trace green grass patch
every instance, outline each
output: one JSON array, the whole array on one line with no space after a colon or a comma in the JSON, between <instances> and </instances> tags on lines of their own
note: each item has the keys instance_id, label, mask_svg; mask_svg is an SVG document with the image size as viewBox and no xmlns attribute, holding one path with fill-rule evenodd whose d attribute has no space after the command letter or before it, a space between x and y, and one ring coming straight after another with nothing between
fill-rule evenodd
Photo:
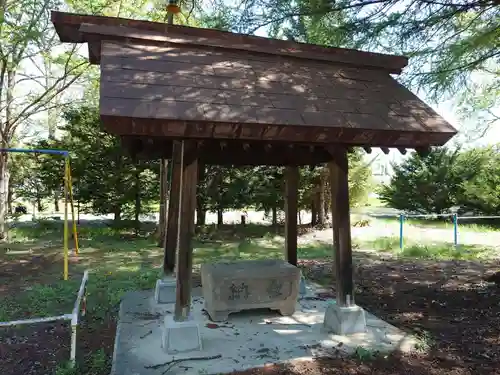
<instances>
[{"instance_id":1,"label":"green grass patch","mask_svg":"<svg viewBox=\"0 0 500 375\"><path fill-rule=\"evenodd\" d=\"M111 365L111 361L102 348L99 350L90 354L81 364L77 362L76 366L72 367L69 361L62 364L57 367L53 375L88 375L109 373Z\"/></svg>"},{"instance_id":2,"label":"green grass patch","mask_svg":"<svg viewBox=\"0 0 500 375\"><path fill-rule=\"evenodd\" d=\"M458 225L458 230L474 232L493 232L500 231L500 220L496 219L476 219L475 221L466 219L460 220L459 218ZM445 229L453 229L454 225L450 217L445 219L441 218L434 219L430 218L429 219L413 218L405 218L405 225L410 225L418 227ZM395 217L378 217L374 220L392 223L399 226L399 218Z\"/></svg>"},{"instance_id":3,"label":"green grass patch","mask_svg":"<svg viewBox=\"0 0 500 375\"><path fill-rule=\"evenodd\" d=\"M62 263L59 259L52 269L43 269L44 278L50 282L38 284L27 275L23 291L6 296L0 305L0 321L57 315L71 312L84 269L91 270L87 288L88 298L88 311L93 320L99 321L115 315L120 301L124 294L132 290L151 289L161 274L162 249L157 247L155 239L146 235L151 228L143 230L139 236L133 235L133 230L126 226L119 228L102 225L79 226L80 253L78 263L70 263L70 281L61 281ZM214 225L198 228L194 243L194 265L210 262L259 259L284 259L284 239L281 234L283 229L251 224L246 226L224 226L218 230ZM35 254L53 255L62 254L62 234L63 228L60 222L42 221L33 227L25 226L11 229L11 236L16 239L17 251L22 255L11 254L5 251L2 257L4 261L18 262L18 257L23 256L29 261L31 256L23 247L32 249L42 241L50 243L52 247L39 247ZM315 242L305 246L299 246L298 254L301 259L323 258L332 254L331 245Z\"/></svg>"},{"instance_id":4,"label":"green grass patch","mask_svg":"<svg viewBox=\"0 0 500 375\"><path fill-rule=\"evenodd\" d=\"M98 321L115 316L121 298L127 291L153 288L156 280L160 275L163 251L156 246L156 240L147 234L152 228L143 228L137 237L128 226L118 227L89 225L79 227L80 249L79 262L70 264L70 281L61 280L62 264L60 260L50 266L36 272L43 273L45 282L38 282L34 274L19 275L19 282L26 281L19 291L3 297L0 312L0 321L64 314L71 311L84 269L91 269L88 285L88 304L89 316ZM214 226L198 227L194 243L194 262L196 266L209 262L261 259L283 259L285 246L282 229L250 224L246 226L224 226L218 229ZM383 237L359 244L362 248L394 253L398 256L419 259L474 259L487 258L492 252L492 248L472 246L461 246L457 249L450 244L425 244L406 241L403 251L399 251L399 239L395 237ZM11 233L17 239L15 251L9 243L9 251L0 252L2 264L17 264L21 258L30 261L31 255L23 251L23 246L34 249L34 253L47 255L62 254L62 226L57 222L40 222L41 226L14 228ZM317 241L298 246L298 259L313 259L331 257L334 252L330 244ZM45 241L51 243L51 247L35 246ZM0 283L10 284L12 279L0 279ZM37 241L38 236L43 239Z\"/></svg>"},{"instance_id":5,"label":"green grass patch","mask_svg":"<svg viewBox=\"0 0 500 375\"><path fill-rule=\"evenodd\" d=\"M400 257L420 259L459 260L470 260L487 259L495 253L495 248L485 246L463 245L455 246L446 242L440 243L424 244L406 240L402 251L399 246L399 238L395 237L381 237L371 241L363 242L359 245L366 249L371 249L382 252L390 252Z\"/></svg>"}]
</instances>

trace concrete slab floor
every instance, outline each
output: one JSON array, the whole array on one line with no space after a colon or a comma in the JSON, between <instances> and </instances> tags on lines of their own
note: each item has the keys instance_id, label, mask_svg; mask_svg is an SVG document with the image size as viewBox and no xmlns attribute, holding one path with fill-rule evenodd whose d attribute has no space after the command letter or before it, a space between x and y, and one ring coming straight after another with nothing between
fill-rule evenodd
<instances>
[{"instance_id":1,"label":"concrete slab floor","mask_svg":"<svg viewBox=\"0 0 500 375\"><path fill-rule=\"evenodd\" d=\"M200 288L193 290L192 315L199 323L203 346L203 351L192 352L173 355L166 354L161 348L162 328L165 314L173 314L174 305L154 305L154 291L132 292L124 297L120 308L112 370L111 375L139 375L220 374L262 366L271 363L285 362L295 360L310 360L316 357L327 356L339 350L348 353L354 352L359 346L369 350L390 351L395 350L410 351L415 348L416 340L411 336L366 312L367 332L348 336L338 336L324 332L323 325L324 314L330 302L315 296L320 291L317 286L308 285L306 295L298 301L295 314L290 317L283 317L277 312L266 310L249 311L231 314L226 323L215 323L210 321L203 309L203 301ZM195 357L207 357L213 359L180 361Z\"/></svg>"}]
</instances>

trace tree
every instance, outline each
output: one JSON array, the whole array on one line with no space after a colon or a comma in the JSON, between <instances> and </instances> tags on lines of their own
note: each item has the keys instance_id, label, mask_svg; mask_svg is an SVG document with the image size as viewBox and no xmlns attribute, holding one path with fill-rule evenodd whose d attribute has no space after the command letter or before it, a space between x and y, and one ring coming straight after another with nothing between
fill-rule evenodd
<instances>
[{"instance_id":1,"label":"tree","mask_svg":"<svg viewBox=\"0 0 500 375\"><path fill-rule=\"evenodd\" d=\"M396 209L420 213L443 213L447 211L458 203L458 197L461 192L461 183L464 177L462 173L464 169L458 168L457 162L460 155L459 150L451 151L445 148L435 148L425 157L421 157L415 152L400 165L394 165L394 173L389 185L383 185L379 193L380 199L391 207Z\"/></svg>"},{"instance_id":2,"label":"tree","mask_svg":"<svg viewBox=\"0 0 500 375\"><path fill-rule=\"evenodd\" d=\"M151 161L137 161L132 159L121 146L119 138L105 132L101 127L98 109L93 107L81 107L65 111L64 117L67 123L61 128L66 133L60 141L55 141L54 145L69 150L71 154L73 181L75 188L75 199L90 206L93 212L104 214L113 213L115 222L119 222L123 216L137 218L140 213L151 212L150 204L157 201L158 191L158 163Z\"/></svg>"},{"instance_id":3,"label":"tree","mask_svg":"<svg viewBox=\"0 0 500 375\"><path fill-rule=\"evenodd\" d=\"M460 204L463 208L479 214L492 215L498 215L500 212L500 145L486 147L473 149L463 153L458 161L463 172L462 189L461 193L458 198ZM470 170L474 170L472 175Z\"/></svg>"},{"instance_id":4,"label":"tree","mask_svg":"<svg viewBox=\"0 0 500 375\"><path fill-rule=\"evenodd\" d=\"M50 20L50 10L59 7L60 3L56 0L0 0L0 128L1 148L7 148L12 146L13 142L18 136L22 127L32 124L33 117L38 114L64 104L62 100L57 100L64 91L68 87L80 77L87 63L75 58L75 47L65 47L55 50L60 45ZM6 236L5 216L7 211L10 174L7 153L1 153L0 158L0 239ZM53 62L49 80L47 76L48 72L39 69L40 63L49 60Z\"/></svg>"},{"instance_id":5,"label":"tree","mask_svg":"<svg viewBox=\"0 0 500 375\"><path fill-rule=\"evenodd\" d=\"M500 14L497 0L446 0L440 1L418 0L413 1L395 0L360 0L356 1L342 0L337 1L321 0L260 0L240 2L230 7L224 0L215 0L214 10L224 9L226 19L238 19L231 28L239 32L252 34L258 31L266 31L273 37L292 39L298 41L338 47L359 48L380 52L403 54L411 57L410 65L399 79L414 89L421 90L436 103L444 99L458 99L457 103L466 119L473 115L486 121L478 122L481 131L473 133L481 135L499 121L498 107L500 103L499 89L500 59Z\"/></svg>"}]
</instances>

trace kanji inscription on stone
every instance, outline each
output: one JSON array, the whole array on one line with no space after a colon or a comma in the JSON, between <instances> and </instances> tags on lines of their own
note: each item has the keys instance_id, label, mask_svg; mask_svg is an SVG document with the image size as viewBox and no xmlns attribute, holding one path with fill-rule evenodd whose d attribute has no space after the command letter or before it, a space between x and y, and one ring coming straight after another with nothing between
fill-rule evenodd
<instances>
[{"instance_id":1,"label":"kanji inscription on stone","mask_svg":"<svg viewBox=\"0 0 500 375\"><path fill-rule=\"evenodd\" d=\"M228 298L229 300L233 301L242 299L242 298L246 300L248 299L249 295L248 285L246 283L242 282L241 284L237 285L233 283L231 285L229 289L230 289L230 294Z\"/></svg>"},{"instance_id":2,"label":"kanji inscription on stone","mask_svg":"<svg viewBox=\"0 0 500 375\"><path fill-rule=\"evenodd\" d=\"M275 298L283 295L282 289L283 285L283 281L276 279L272 279L274 280L271 280L269 285L267 289L267 292L270 298L274 299Z\"/></svg>"}]
</instances>

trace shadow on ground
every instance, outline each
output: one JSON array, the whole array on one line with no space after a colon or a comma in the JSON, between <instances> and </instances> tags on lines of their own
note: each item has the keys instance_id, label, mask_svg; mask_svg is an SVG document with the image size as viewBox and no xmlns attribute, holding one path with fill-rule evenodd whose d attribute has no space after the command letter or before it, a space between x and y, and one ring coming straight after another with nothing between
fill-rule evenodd
<instances>
[{"instance_id":1,"label":"shadow on ground","mask_svg":"<svg viewBox=\"0 0 500 375\"><path fill-rule=\"evenodd\" d=\"M356 295L357 303L379 317L420 337L422 354L411 356L392 355L385 358L374 353L362 353L352 358L322 358L310 363L297 363L252 370L240 374L388 374L433 374L437 375L488 374L500 374L500 288L482 283L484 273L500 269L499 262L458 261L400 260L374 253L356 252L355 257ZM33 253L24 253L18 245L19 254L1 254L0 279L4 297L9 294L9 303L13 303L12 312L27 311L32 315L42 311L49 313L71 305L84 268L91 267L94 272L89 280L88 313L86 322L80 331L81 336L79 356L82 362L93 353L104 349L107 359L101 367L76 373L102 375L109 373L109 357L112 353L116 313L121 296L129 290L151 288L157 277L162 251L154 245L155 240L148 238L146 229L137 238L126 231L116 231L98 226L81 228L82 254L79 261L70 265L71 282L67 283L60 282L62 265L60 247L40 247ZM3 374L47 374L53 371L55 363L61 363L69 357L65 336L69 339L70 331L67 325L47 324L23 330L12 329L0 331L0 369ZM281 257L282 244L276 233L268 227L249 225L244 229L227 226L218 231L213 228L199 228L195 256L197 262L232 259ZM331 244L313 244L304 247L299 251L302 267L307 278L330 287L329 296L335 296L335 283L331 257L324 257L332 253ZM60 228L42 231L43 242L61 238ZM27 277L32 283L26 292L29 298L15 295ZM23 229L22 235L33 240L33 233ZM48 341L56 342L61 346L43 345ZM200 283L199 276L196 272L194 286ZM33 305L33 301L39 301L42 295L45 302ZM5 315L11 312L9 307L3 308ZM31 241L28 247L37 247Z\"/></svg>"}]
</instances>

